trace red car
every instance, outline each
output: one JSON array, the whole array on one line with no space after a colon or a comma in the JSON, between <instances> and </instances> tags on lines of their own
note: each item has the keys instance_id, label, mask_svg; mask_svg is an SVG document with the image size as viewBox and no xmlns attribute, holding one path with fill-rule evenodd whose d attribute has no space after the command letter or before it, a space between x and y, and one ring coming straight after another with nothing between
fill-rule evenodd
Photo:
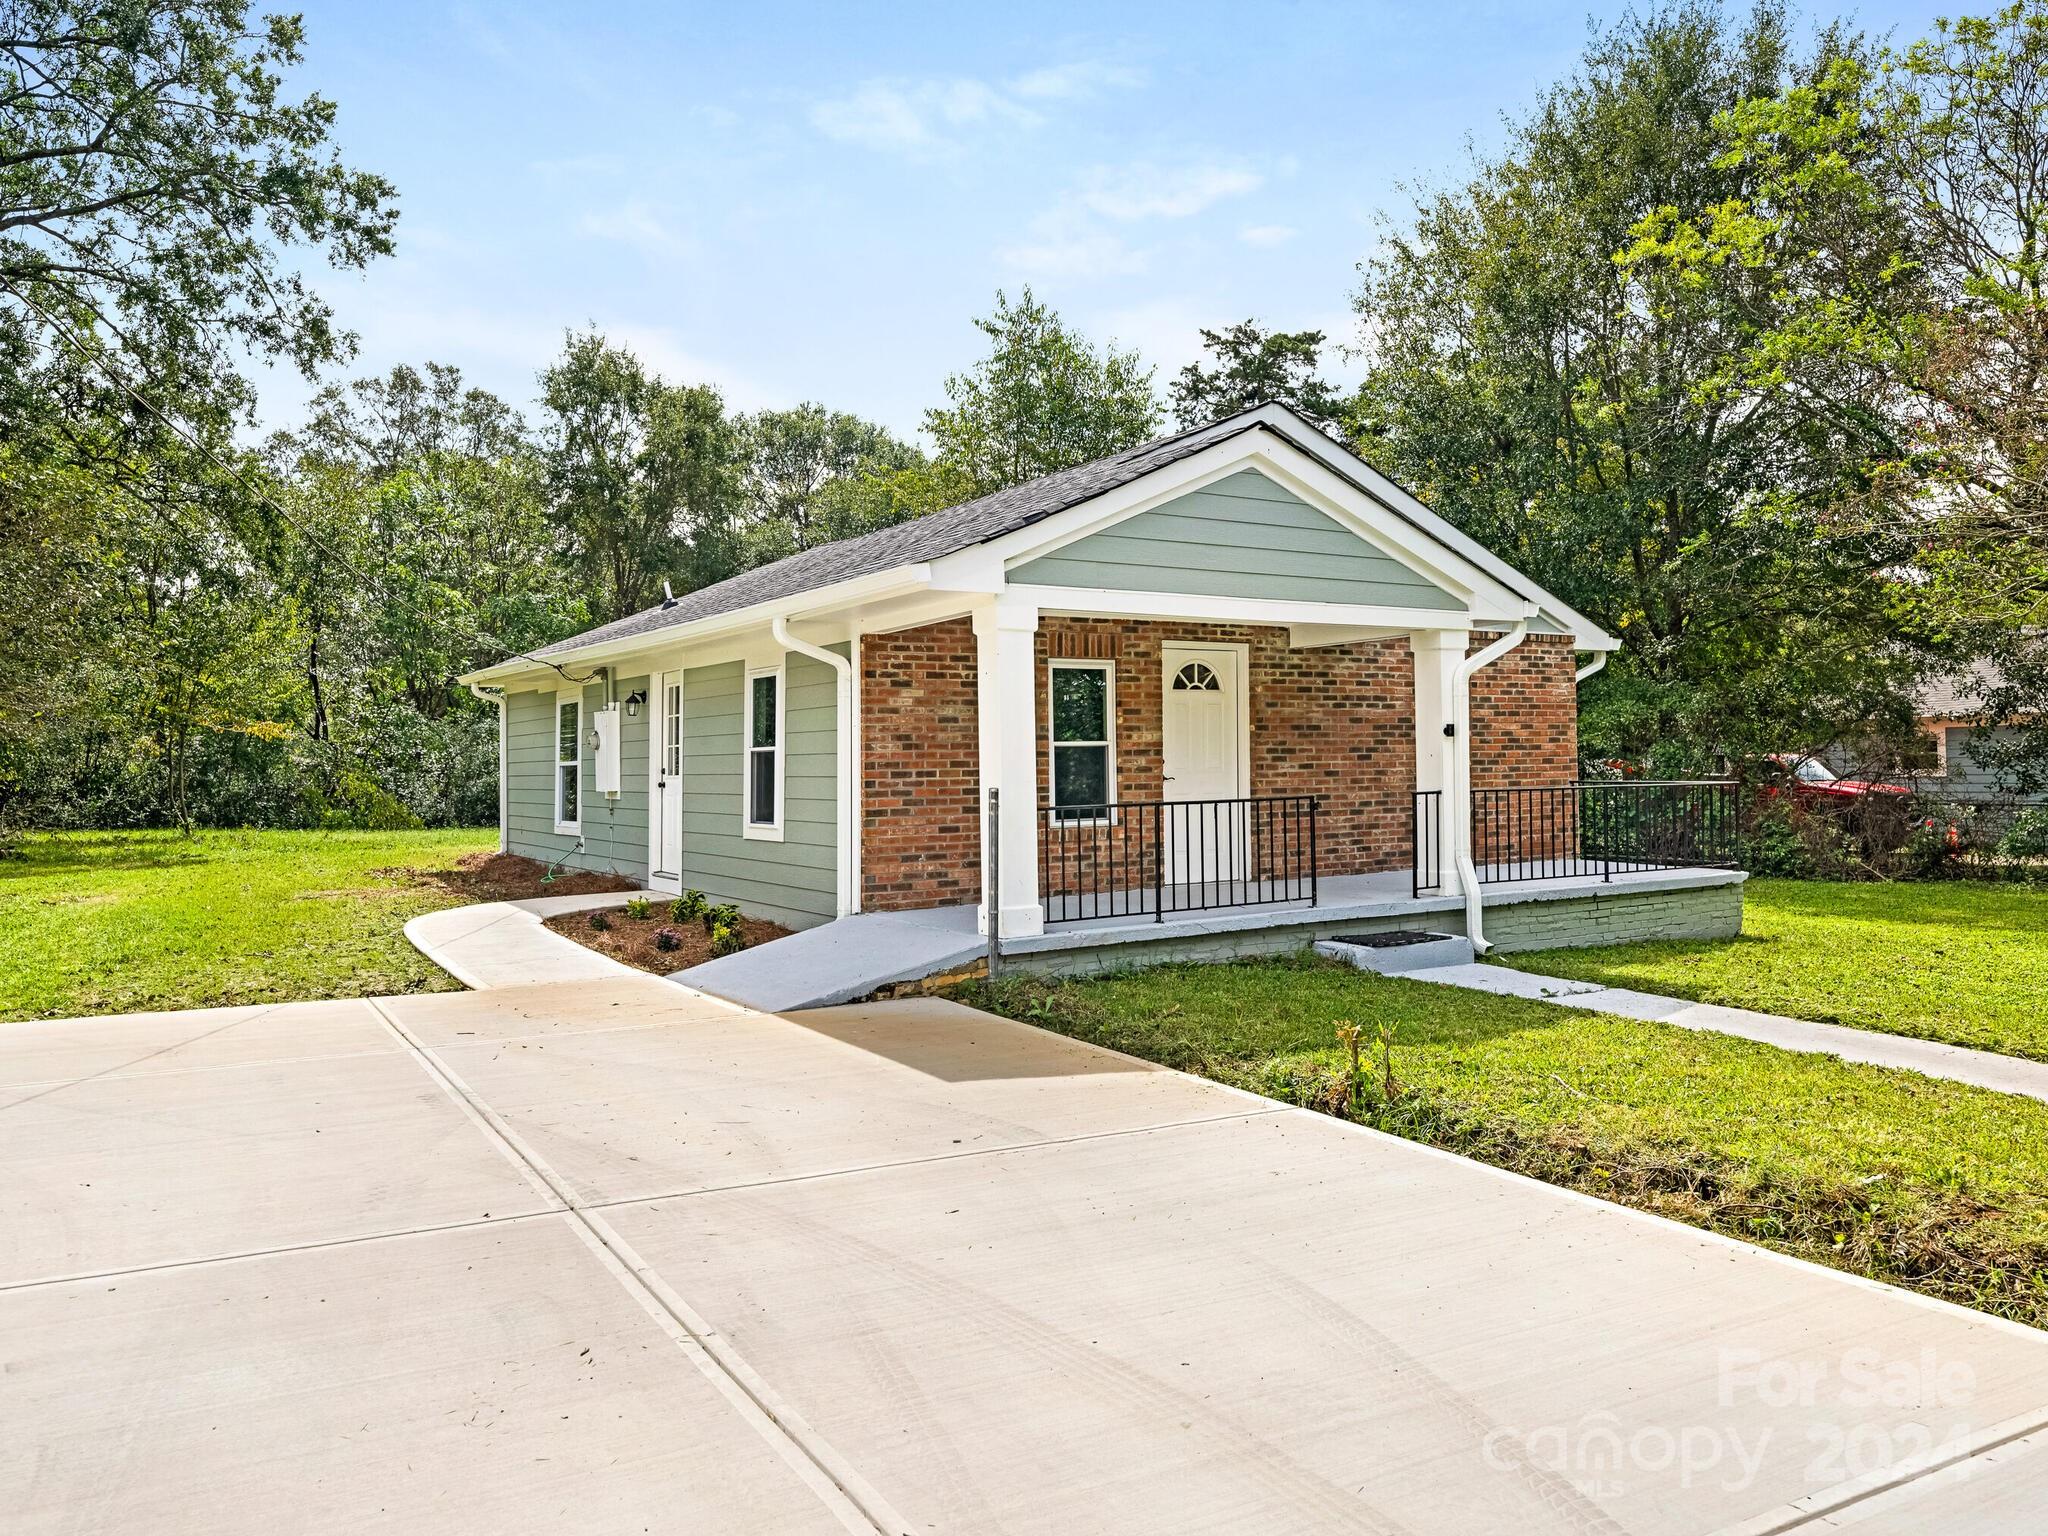
<instances>
[{"instance_id":1,"label":"red car","mask_svg":"<svg viewBox=\"0 0 2048 1536\"><path fill-rule=\"evenodd\" d=\"M1817 759L1790 754L1772 754L1766 758L1762 793L1768 796L1787 791L1802 798L1825 799L1852 799L1870 795L1907 796L1913 792L1907 786L1856 779L1842 779Z\"/></svg>"}]
</instances>

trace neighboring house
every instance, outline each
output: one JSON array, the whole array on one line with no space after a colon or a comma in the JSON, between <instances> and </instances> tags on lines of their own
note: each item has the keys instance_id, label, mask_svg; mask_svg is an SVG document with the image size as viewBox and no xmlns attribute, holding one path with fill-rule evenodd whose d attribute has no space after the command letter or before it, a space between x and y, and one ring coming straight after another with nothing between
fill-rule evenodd
<instances>
[{"instance_id":1,"label":"neighboring house","mask_svg":"<svg viewBox=\"0 0 2048 1536\"><path fill-rule=\"evenodd\" d=\"M1611 916L1633 899L1586 860L1565 802L1503 799L1507 787L1555 796L1576 775L1576 652L1602 657L1617 641L1284 407L1270 405L882 531L804 552L468 677L502 696L503 846L538 859L617 870L665 891L688 887L797 928L859 913L980 904L985 852L995 852L1002 937L1030 948L1050 923L1153 921L1285 903L1274 923L1429 911L1456 928L1466 886L1547 871L1581 880L1572 892ZM1730 928L1740 897L1724 872L1642 885L1638 910L1585 936ZM1501 828L1461 882L1475 803ZM1490 646L1494 654L1461 688L1462 662ZM1530 896L1525 886L1500 885L1487 904ZM1001 795L992 848L987 793ZM1714 892L1693 909L1670 892Z\"/></svg>"},{"instance_id":2,"label":"neighboring house","mask_svg":"<svg viewBox=\"0 0 2048 1536\"><path fill-rule=\"evenodd\" d=\"M1986 741L2012 737L2012 727L1983 724L1986 697L2001 681L1991 662L1979 662L1964 672L1925 686L1916 702L1917 727L1933 746L1933 766L1914 773L1918 789L1964 800L2017 799L2020 803L2048 804L2048 793L2011 797L1999 774L1980 760L1979 749Z\"/></svg>"}]
</instances>

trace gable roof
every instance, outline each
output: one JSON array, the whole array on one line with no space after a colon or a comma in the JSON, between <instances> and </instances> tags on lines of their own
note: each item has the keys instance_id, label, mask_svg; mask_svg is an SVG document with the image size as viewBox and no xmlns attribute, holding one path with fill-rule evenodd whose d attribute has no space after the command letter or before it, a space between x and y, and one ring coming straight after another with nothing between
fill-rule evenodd
<instances>
[{"instance_id":1,"label":"gable roof","mask_svg":"<svg viewBox=\"0 0 2048 1536\"><path fill-rule=\"evenodd\" d=\"M881 530L809 549L536 650L523 659L543 661L727 615L941 559L1024 529L1229 440L1254 432L1269 432L1311 457L1400 518L1561 622L1586 649L1611 650L1620 642L1448 522L1287 406L1271 402L1215 423L1168 436ZM464 679L500 674L523 658L516 657Z\"/></svg>"},{"instance_id":2,"label":"gable roof","mask_svg":"<svg viewBox=\"0 0 2048 1536\"><path fill-rule=\"evenodd\" d=\"M680 597L672 606L647 609L535 651L536 656L548 656L657 631L823 588L846 580L934 560L1018 530L1223 441L1258 428L1260 423L1242 416L1163 438L880 530L803 551Z\"/></svg>"}]
</instances>

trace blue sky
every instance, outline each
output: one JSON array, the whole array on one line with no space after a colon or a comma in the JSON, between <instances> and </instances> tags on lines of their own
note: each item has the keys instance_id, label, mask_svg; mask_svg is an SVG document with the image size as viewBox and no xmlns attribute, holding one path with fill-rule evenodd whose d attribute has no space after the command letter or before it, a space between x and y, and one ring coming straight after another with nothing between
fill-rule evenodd
<instances>
[{"instance_id":1,"label":"blue sky","mask_svg":"<svg viewBox=\"0 0 2048 1536\"><path fill-rule=\"evenodd\" d=\"M676 382L714 382L738 410L818 400L914 433L922 411L980 350L969 318L1026 282L1093 337L1137 346L1165 379L1198 351L1197 329L1252 317L1288 329L1317 326L1346 341L1355 265L1376 243L1375 211L1400 206L1400 182L1456 172L1468 141L1493 142L1501 119L1569 67L1601 5L958 5L480 6L308 0L306 84L339 103L338 137L351 161L394 179L403 196L398 255L361 275L322 275L320 285L363 344L355 374L435 359L527 408L566 327L595 323ZM266 424L293 421L308 391L292 376L271 373L262 382ZM1877 3L1856 11L1867 29L1918 36L1933 12Z\"/></svg>"}]
</instances>

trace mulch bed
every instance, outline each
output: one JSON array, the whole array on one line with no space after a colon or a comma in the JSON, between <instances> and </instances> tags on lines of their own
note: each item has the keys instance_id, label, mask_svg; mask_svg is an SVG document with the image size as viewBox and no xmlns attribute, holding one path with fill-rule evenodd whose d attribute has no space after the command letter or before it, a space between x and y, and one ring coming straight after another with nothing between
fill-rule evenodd
<instances>
[{"instance_id":1,"label":"mulch bed","mask_svg":"<svg viewBox=\"0 0 2048 1536\"><path fill-rule=\"evenodd\" d=\"M589 911L564 914L545 920L545 925L555 932L638 969L664 975L710 960L709 937L701 923L679 923L667 919L664 904L656 904L647 919L628 918L620 908L602 909L611 926L606 932L591 928ZM740 927L749 949L788 935L789 929L765 920L742 918ZM665 927L673 930L682 941L678 948L664 952L656 947L655 934Z\"/></svg>"},{"instance_id":2,"label":"mulch bed","mask_svg":"<svg viewBox=\"0 0 2048 1536\"><path fill-rule=\"evenodd\" d=\"M401 868L374 872L441 889L470 902L514 900L551 896L628 892L639 889L639 883L623 876L570 869L558 869L553 880L543 884L542 877L549 866L537 860L505 853L494 852L466 855L451 869L427 869Z\"/></svg>"}]
</instances>

